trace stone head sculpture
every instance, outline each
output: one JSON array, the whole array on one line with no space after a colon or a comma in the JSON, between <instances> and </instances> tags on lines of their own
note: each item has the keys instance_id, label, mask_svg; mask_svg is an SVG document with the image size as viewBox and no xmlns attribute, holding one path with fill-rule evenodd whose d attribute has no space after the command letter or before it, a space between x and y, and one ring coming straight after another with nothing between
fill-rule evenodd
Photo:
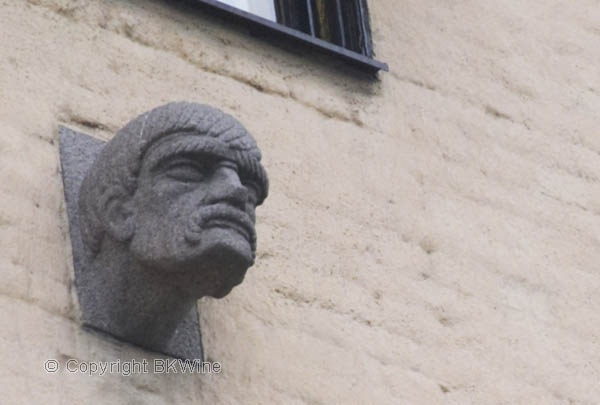
<instances>
[{"instance_id":1,"label":"stone head sculpture","mask_svg":"<svg viewBox=\"0 0 600 405\"><path fill-rule=\"evenodd\" d=\"M81 237L91 264L82 274L77 284L89 298L86 306L87 318L93 318L95 327L121 338L152 348L164 348L172 338L180 324L194 306L197 299L204 296L223 297L242 281L247 270L254 262L256 246L255 209L267 197L268 185L266 173L260 162L261 154L254 139L239 122L229 115L209 106L191 103L172 103L154 109L132 120L106 144L85 176L79 194L79 212Z\"/></svg>"}]
</instances>

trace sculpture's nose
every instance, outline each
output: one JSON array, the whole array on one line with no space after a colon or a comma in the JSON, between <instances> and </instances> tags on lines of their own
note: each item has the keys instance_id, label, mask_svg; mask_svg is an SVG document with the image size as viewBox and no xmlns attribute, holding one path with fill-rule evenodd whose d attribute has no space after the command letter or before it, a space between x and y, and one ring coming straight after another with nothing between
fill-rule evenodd
<instances>
[{"instance_id":1,"label":"sculpture's nose","mask_svg":"<svg viewBox=\"0 0 600 405\"><path fill-rule=\"evenodd\" d=\"M244 211L248 197L248 192L245 186L242 184L236 169L228 165L218 166L214 173L211 184L211 190L210 194L212 203L226 202Z\"/></svg>"}]
</instances>

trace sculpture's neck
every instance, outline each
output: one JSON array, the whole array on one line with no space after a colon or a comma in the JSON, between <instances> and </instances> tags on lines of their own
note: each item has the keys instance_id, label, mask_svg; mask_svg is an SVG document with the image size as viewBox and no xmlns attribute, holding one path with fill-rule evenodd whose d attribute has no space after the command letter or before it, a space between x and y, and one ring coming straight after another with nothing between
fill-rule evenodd
<instances>
[{"instance_id":1,"label":"sculpture's neck","mask_svg":"<svg viewBox=\"0 0 600 405\"><path fill-rule=\"evenodd\" d=\"M113 246L109 249L105 249L94 259L92 268L86 269L82 276L86 279L83 283L93 299L87 303L88 307L83 312L87 317L94 318L94 325L101 325L100 329L109 331L117 337L156 350L165 347L183 318L192 310L197 300L170 284L168 275L144 267L119 246Z\"/></svg>"}]
</instances>

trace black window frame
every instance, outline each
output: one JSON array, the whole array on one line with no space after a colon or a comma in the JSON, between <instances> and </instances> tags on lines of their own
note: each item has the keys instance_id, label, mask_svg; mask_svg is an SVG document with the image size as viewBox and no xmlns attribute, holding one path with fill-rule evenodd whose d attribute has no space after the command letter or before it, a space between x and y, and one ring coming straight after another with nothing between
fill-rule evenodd
<instances>
[{"instance_id":1,"label":"black window frame","mask_svg":"<svg viewBox=\"0 0 600 405\"><path fill-rule=\"evenodd\" d=\"M363 54L315 37L314 18L309 15L310 34L264 18L229 5L216 0L193 0L192 3L202 6L226 19L230 19L247 26L251 31L265 36L279 38L298 44L304 45L334 57L367 72L374 74L381 70L388 71L388 65L372 58L372 49L370 33L368 26L368 16L364 0L355 0L361 9L360 23L362 23L359 41L363 41L360 46ZM310 2L310 0L276 0L276 3L290 1L300 2L305 1ZM276 4L276 8L279 15L281 8L281 4Z\"/></svg>"}]
</instances>

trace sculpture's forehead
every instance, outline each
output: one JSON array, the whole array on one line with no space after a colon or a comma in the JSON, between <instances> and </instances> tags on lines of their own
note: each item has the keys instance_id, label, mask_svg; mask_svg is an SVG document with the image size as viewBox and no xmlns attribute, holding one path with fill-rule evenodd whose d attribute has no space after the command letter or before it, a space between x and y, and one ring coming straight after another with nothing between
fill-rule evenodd
<instances>
[{"instance_id":1,"label":"sculpture's forehead","mask_svg":"<svg viewBox=\"0 0 600 405\"><path fill-rule=\"evenodd\" d=\"M229 160L236 161L236 153L230 148L228 144L217 138L207 136L188 134L175 134L164 138L154 143L146 152L142 158L144 165L148 165L153 166L165 160L179 156L186 155L205 155Z\"/></svg>"}]
</instances>

